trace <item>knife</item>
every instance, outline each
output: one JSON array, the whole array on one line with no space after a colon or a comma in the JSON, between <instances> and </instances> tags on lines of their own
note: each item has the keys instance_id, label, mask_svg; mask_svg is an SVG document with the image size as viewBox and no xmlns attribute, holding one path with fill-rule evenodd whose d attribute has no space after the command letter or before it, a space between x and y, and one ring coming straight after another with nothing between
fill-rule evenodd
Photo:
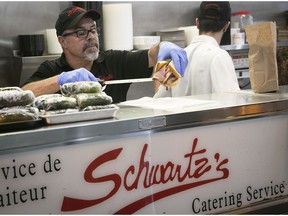
<instances>
[{"instance_id":1,"label":"knife","mask_svg":"<svg viewBox=\"0 0 288 216\"><path fill-rule=\"evenodd\" d=\"M136 79L130 79L116 80L100 81L100 83L102 83L104 85L121 84L134 83L149 82L153 81L152 78L140 78Z\"/></svg>"},{"instance_id":2,"label":"knife","mask_svg":"<svg viewBox=\"0 0 288 216\"><path fill-rule=\"evenodd\" d=\"M153 79L151 78L137 78L135 79L130 79L114 80L107 80L109 81L102 80L98 81L103 85L120 84L134 83L149 82L153 81ZM169 65L172 60L173 59L169 59L166 64L164 64L161 68L165 66Z\"/></svg>"}]
</instances>

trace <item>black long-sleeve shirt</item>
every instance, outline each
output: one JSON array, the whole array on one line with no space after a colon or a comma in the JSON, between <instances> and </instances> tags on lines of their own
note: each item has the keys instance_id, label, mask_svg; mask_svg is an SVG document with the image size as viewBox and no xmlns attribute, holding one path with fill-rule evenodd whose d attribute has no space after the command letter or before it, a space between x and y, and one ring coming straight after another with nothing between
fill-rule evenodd
<instances>
[{"instance_id":1,"label":"black long-sleeve shirt","mask_svg":"<svg viewBox=\"0 0 288 216\"><path fill-rule=\"evenodd\" d=\"M148 59L148 50L138 51L134 52L113 50L109 50L104 52L100 52L98 59L94 61L92 68L90 72L96 77L102 80L118 80L123 79L142 78L151 77L153 69L148 67L149 64ZM60 58L50 61L46 61L41 64L36 71L28 80L24 85L33 82L49 78L59 74L63 72L67 72L76 69L69 66L63 53ZM105 92L113 98L113 103L121 102L126 100L127 91L128 91L130 84L117 84L113 85L107 85Z\"/></svg>"}]
</instances>

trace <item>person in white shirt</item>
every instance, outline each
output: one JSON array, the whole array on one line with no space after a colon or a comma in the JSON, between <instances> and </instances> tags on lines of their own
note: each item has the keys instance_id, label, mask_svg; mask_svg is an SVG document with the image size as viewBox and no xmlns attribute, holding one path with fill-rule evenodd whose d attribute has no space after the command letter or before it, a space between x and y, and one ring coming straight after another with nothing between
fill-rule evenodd
<instances>
[{"instance_id":1,"label":"person in white shirt","mask_svg":"<svg viewBox=\"0 0 288 216\"><path fill-rule=\"evenodd\" d=\"M229 2L202 2L200 6L200 12L198 17L196 20L196 24L199 30L199 36L194 37L190 44L185 49L188 59L188 65L186 69L184 77L179 82L177 86L167 88L161 85L154 96L155 98L164 97L176 97L211 93L230 92L234 92L240 90L233 62L228 52L220 48L220 42L224 33L225 33L230 24L231 11Z\"/></svg>"}]
</instances>

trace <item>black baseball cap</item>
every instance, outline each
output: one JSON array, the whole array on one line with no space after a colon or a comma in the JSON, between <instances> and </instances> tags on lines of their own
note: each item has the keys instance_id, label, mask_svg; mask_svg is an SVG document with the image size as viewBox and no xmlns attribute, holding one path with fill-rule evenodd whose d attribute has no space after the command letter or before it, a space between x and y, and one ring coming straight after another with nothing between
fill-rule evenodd
<instances>
[{"instance_id":1,"label":"black baseball cap","mask_svg":"<svg viewBox=\"0 0 288 216\"><path fill-rule=\"evenodd\" d=\"M206 20L225 21L230 21L231 15L231 11L230 4L228 1L222 2L210 1L212 2L202 2L200 6L200 11L199 16L198 18L202 20Z\"/></svg>"},{"instance_id":2,"label":"black baseball cap","mask_svg":"<svg viewBox=\"0 0 288 216\"><path fill-rule=\"evenodd\" d=\"M88 11L80 7L75 6L71 6L64 10L60 13L56 22L55 27L57 36L61 36L65 30L70 28L74 28L83 17L88 17L94 20L95 21L99 19L100 18L100 14L95 10L90 10Z\"/></svg>"}]
</instances>

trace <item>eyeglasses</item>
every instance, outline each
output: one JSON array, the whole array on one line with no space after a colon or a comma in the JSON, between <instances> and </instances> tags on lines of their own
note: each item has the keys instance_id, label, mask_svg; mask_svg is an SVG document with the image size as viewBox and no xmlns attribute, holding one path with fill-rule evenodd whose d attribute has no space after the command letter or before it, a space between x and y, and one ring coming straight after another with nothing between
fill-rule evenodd
<instances>
[{"instance_id":1,"label":"eyeglasses","mask_svg":"<svg viewBox=\"0 0 288 216\"><path fill-rule=\"evenodd\" d=\"M100 35L101 29L100 27L96 28L93 28L89 30L83 29L84 30L79 30L67 33L62 34L63 38L65 36L73 35L71 34L77 34L75 35L79 38L87 38L90 32L95 36L97 35L98 36Z\"/></svg>"}]
</instances>

